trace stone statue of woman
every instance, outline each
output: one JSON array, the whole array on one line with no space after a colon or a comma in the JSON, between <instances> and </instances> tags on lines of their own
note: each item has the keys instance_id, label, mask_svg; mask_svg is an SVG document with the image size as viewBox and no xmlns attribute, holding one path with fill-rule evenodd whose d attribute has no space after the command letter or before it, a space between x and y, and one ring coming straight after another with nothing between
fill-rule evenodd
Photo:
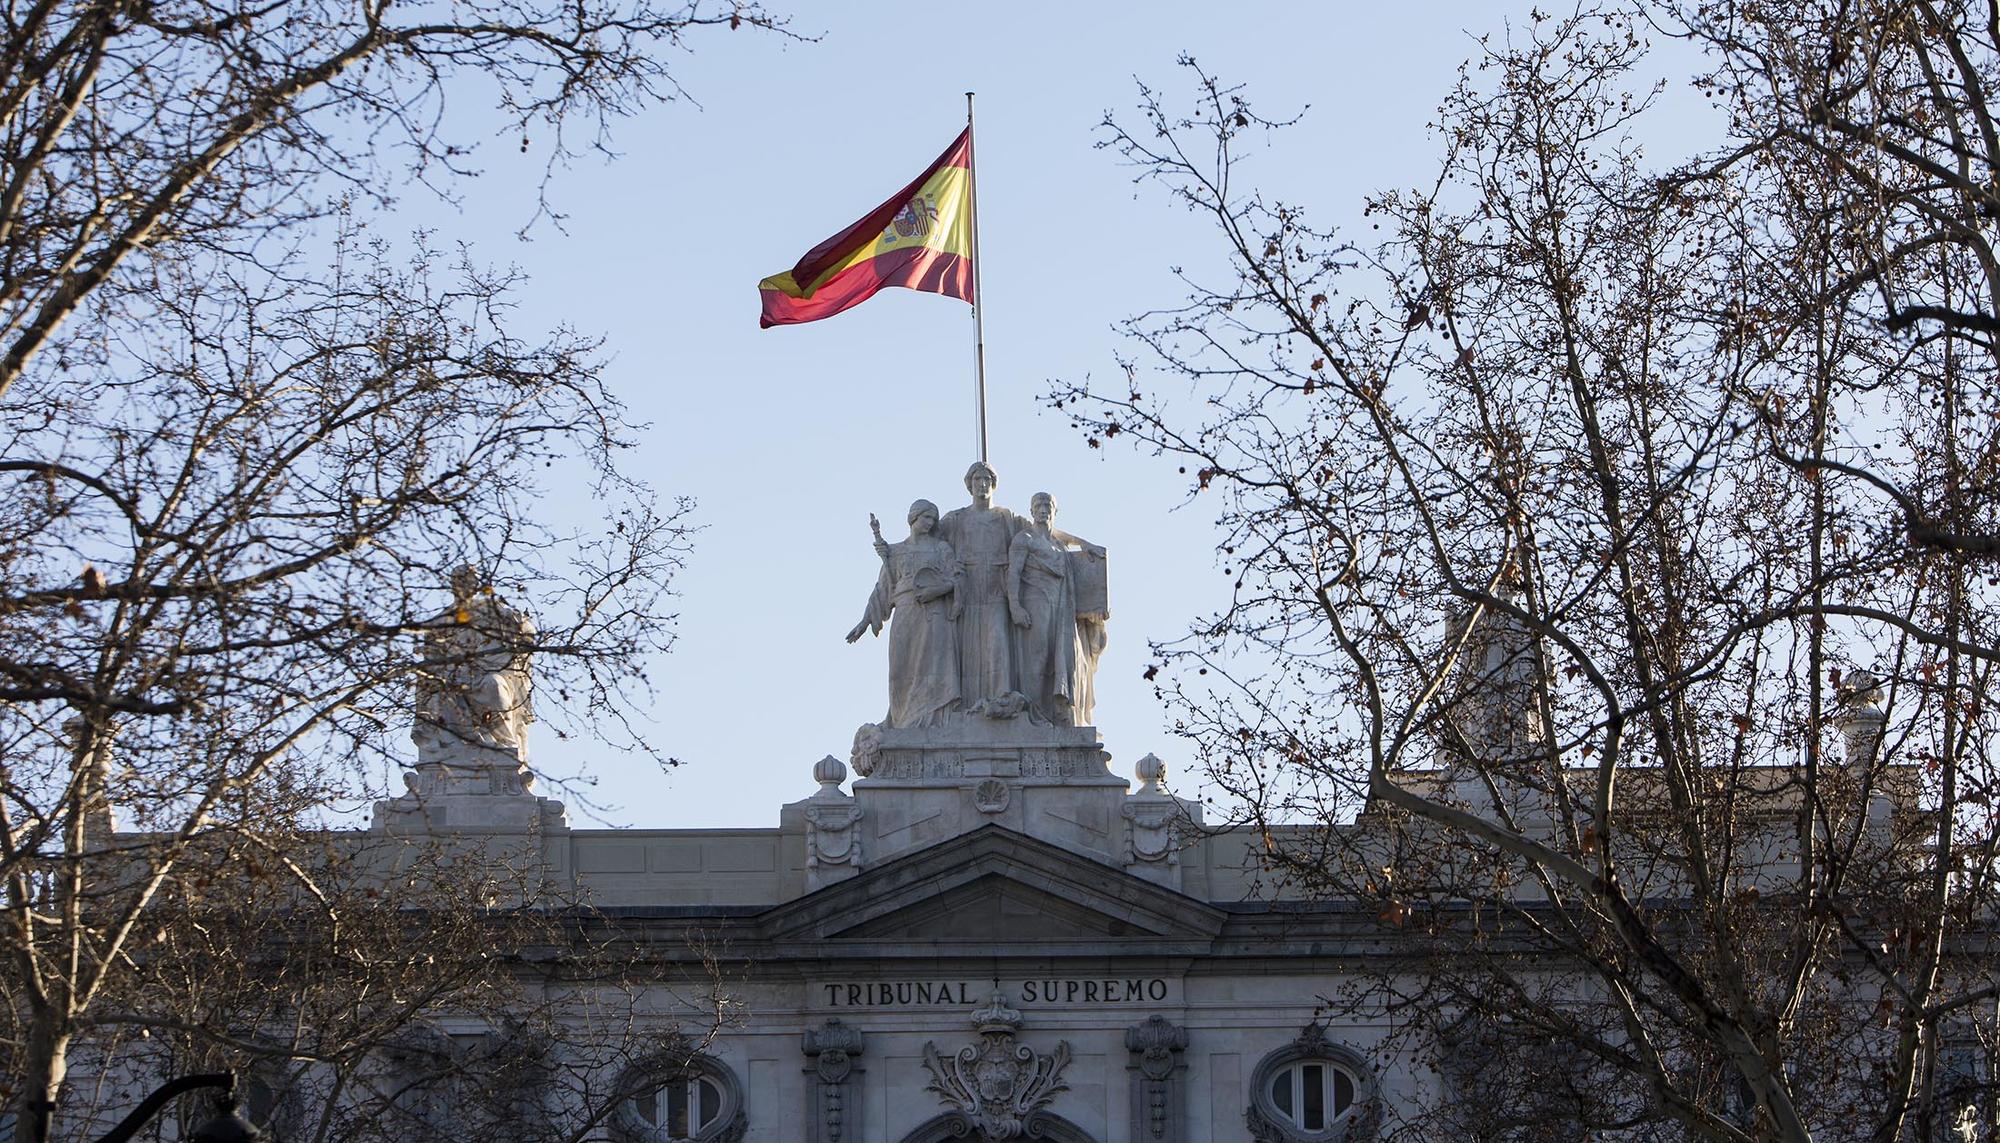
<instances>
[{"instance_id":1,"label":"stone statue of woman","mask_svg":"<svg viewBox=\"0 0 2000 1143\"><path fill-rule=\"evenodd\" d=\"M1035 715L1057 726L1075 725L1079 658L1076 594L1067 544L1051 530L1057 506L1051 494L1039 491L1031 500L1031 526L1011 540L1007 588L1010 615L1016 628L1020 688Z\"/></svg>"},{"instance_id":2,"label":"stone statue of woman","mask_svg":"<svg viewBox=\"0 0 2000 1143\"><path fill-rule=\"evenodd\" d=\"M883 561L879 579L868 600L864 617L845 637L852 644L868 631L879 635L884 625L889 625L890 705L886 726L921 727L934 724L960 703L960 688L957 628L961 607L962 568L950 544L935 535L939 512L935 504L920 498L909 509L910 538L895 544L885 543L877 532L876 547Z\"/></svg>"},{"instance_id":3,"label":"stone statue of woman","mask_svg":"<svg viewBox=\"0 0 2000 1143\"><path fill-rule=\"evenodd\" d=\"M421 751L449 750L458 743L498 750L526 762L529 724L534 721L530 659L537 631L530 618L495 597L477 569L467 566L451 572L452 608L430 623L423 640L423 661L416 688L417 717L412 735Z\"/></svg>"}]
</instances>

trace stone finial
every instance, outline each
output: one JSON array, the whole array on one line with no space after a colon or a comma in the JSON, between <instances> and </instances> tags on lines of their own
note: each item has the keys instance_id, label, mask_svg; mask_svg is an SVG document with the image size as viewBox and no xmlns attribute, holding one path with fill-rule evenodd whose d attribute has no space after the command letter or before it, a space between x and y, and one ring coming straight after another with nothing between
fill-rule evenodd
<instances>
[{"instance_id":1,"label":"stone finial","mask_svg":"<svg viewBox=\"0 0 2000 1143\"><path fill-rule=\"evenodd\" d=\"M1159 794L1158 785L1164 778L1167 771L1166 764L1155 754L1149 753L1135 763L1134 774L1142 784L1141 793L1152 794Z\"/></svg>"},{"instance_id":2,"label":"stone finial","mask_svg":"<svg viewBox=\"0 0 2000 1143\"><path fill-rule=\"evenodd\" d=\"M814 764L813 776L823 789L836 789L845 778L847 773L847 765L830 753Z\"/></svg>"},{"instance_id":3,"label":"stone finial","mask_svg":"<svg viewBox=\"0 0 2000 1143\"><path fill-rule=\"evenodd\" d=\"M847 774L847 766L834 756L827 755L814 764L812 773L820 788L802 803L806 827L806 859L808 886L813 889L853 875L860 870L863 840L857 826L865 815L853 798L841 791L840 784Z\"/></svg>"},{"instance_id":4,"label":"stone finial","mask_svg":"<svg viewBox=\"0 0 2000 1143\"><path fill-rule=\"evenodd\" d=\"M1858 708L1880 708L1884 698L1881 680L1871 672L1864 669L1845 676L1837 687L1837 692L1842 703Z\"/></svg>"}]
</instances>

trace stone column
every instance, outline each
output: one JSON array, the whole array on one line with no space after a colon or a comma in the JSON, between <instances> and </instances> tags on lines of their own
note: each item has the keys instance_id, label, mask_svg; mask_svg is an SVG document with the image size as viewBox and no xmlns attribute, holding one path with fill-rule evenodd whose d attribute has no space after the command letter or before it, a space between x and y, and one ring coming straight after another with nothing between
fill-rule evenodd
<instances>
[{"instance_id":1,"label":"stone column","mask_svg":"<svg viewBox=\"0 0 2000 1143\"><path fill-rule=\"evenodd\" d=\"M829 1018L818 1028L803 1031L803 1050L811 1061L805 1070L808 1077L807 1140L811 1143L862 1143L860 1076L864 1070L853 1062L863 1049L861 1032L836 1018Z\"/></svg>"},{"instance_id":2,"label":"stone column","mask_svg":"<svg viewBox=\"0 0 2000 1143\"><path fill-rule=\"evenodd\" d=\"M1126 1044L1131 1055L1129 1062L1131 1102L1130 1138L1136 1143L1186 1143L1189 1138L1185 1089L1187 1030L1156 1014L1126 1030Z\"/></svg>"}]
</instances>

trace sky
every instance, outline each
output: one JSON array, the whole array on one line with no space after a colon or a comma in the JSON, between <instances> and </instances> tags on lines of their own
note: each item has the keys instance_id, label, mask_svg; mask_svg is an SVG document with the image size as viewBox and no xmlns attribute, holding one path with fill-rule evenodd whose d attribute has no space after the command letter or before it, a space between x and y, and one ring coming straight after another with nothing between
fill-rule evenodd
<instances>
[{"instance_id":1,"label":"sky","mask_svg":"<svg viewBox=\"0 0 2000 1143\"><path fill-rule=\"evenodd\" d=\"M1064 529L1110 549L1111 615L1095 720L1118 775L1157 752L1177 793L1194 794L1191 763L1143 675L1149 640L1170 639L1224 600L1228 583L1213 553L1212 514L1168 463L1121 448L1094 450L1041 400L1052 380L1115 374L1119 319L1184 297L1172 270L1220 267L1214 234L1097 145L1106 111L1132 119L1141 81L1176 99L1192 91L1176 57L1188 53L1274 118L1305 108L1304 121L1242 169L1327 221L1362 230L1361 201L1373 189L1432 182L1440 144L1426 127L1480 33L1500 34L1525 3L914 3L796 3L790 27L811 41L720 30L693 37L673 67L688 96L616 125L614 161L579 160L549 190L566 223L520 237L547 152L512 138L484 147L455 207L409 192L384 226L422 226L528 275L517 317L523 329L565 324L604 338L612 358L606 381L646 428L628 465L665 497L692 496L699 533L677 587L680 617L675 649L652 667L643 733L678 766L539 731L531 749L539 772L583 779L562 791L575 826L775 827L780 804L810 795L817 758L847 755L854 730L886 712L886 639L846 644L879 568L866 523L872 511L895 540L912 499L963 505L962 473L975 455L971 308L951 298L893 289L832 320L760 332L756 284L873 207L920 172L965 124L965 91L977 91L977 152L991 460L1001 476L996 501L1025 514L1034 491L1055 493ZM547 503L556 521L588 504Z\"/></svg>"}]
</instances>

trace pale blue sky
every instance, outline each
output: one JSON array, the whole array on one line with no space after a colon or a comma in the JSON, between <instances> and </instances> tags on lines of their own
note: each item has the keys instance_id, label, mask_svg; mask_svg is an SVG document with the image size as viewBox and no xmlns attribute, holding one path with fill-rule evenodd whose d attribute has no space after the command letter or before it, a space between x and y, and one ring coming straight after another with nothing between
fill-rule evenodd
<instances>
[{"instance_id":1,"label":"pale blue sky","mask_svg":"<svg viewBox=\"0 0 2000 1143\"><path fill-rule=\"evenodd\" d=\"M1024 513L1033 491L1055 492L1066 528L1111 549L1113 614L1096 718L1118 774L1152 751L1183 777L1192 769L1142 675L1148 638L1171 637L1224 597L1204 504L1176 510L1186 487L1171 467L1121 448L1095 452L1038 400L1049 378L1113 372L1119 318L1181 298L1169 268L1216 265L1210 232L1094 145L1102 113L1134 106L1137 77L1178 97L1189 90L1175 56L1190 51L1216 76L1249 82L1251 99L1269 115L1311 105L1306 121L1244 170L1329 220L1360 227L1360 199L1373 188L1433 182L1439 143L1425 128L1479 32L1498 32L1527 4L930 3L796 4L793 26L817 43L728 31L698 36L677 71L691 98L620 125L615 163L580 162L552 188L568 233L541 226L519 243L543 156L510 140L487 147L461 212L409 195L393 225L429 225L491 262L516 261L531 277L519 318L531 326L565 322L605 337L614 356L609 382L650 430L632 465L664 494L696 497L702 531L681 580L680 644L653 672L652 740L685 764L666 775L645 760L542 734L533 748L539 770L591 774L609 822L652 827L775 826L779 804L811 793L811 764L829 752L845 759L854 728L884 713L886 664L881 640L844 644L877 571L865 521L873 511L895 539L911 499L963 504L962 472L973 456L970 308L942 297L893 289L830 321L760 332L755 284L910 180L963 127L965 90L979 91L978 153L992 458L1002 477L997 500Z\"/></svg>"}]
</instances>

